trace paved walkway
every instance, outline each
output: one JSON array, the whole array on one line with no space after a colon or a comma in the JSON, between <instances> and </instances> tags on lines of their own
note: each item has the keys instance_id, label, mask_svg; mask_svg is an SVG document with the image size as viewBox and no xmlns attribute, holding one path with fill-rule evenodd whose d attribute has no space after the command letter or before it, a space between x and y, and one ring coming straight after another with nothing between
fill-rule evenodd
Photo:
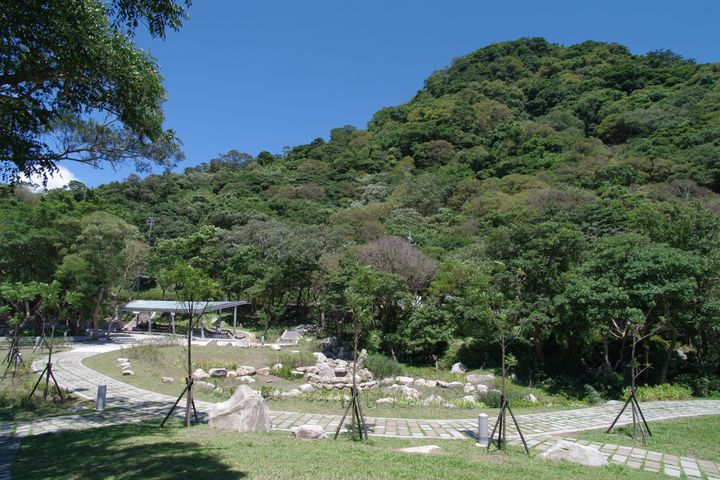
<instances>
[{"instance_id":1,"label":"paved walkway","mask_svg":"<svg viewBox=\"0 0 720 480\"><path fill-rule=\"evenodd\" d=\"M120 349L118 344L100 344L90 346L79 346L55 356L54 372L61 386L84 398L95 399L98 385L107 384L107 412L94 412L41 419L16 424L14 436L9 434L12 426L0 425L0 450L13 452L22 437L56 431L81 429L161 418L176 398L138 388L103 375L84 366L81 360L95 354ZM549 439L570 433L608 427L622 405L603 405L595 407L565 411L518 415L517 418L529 443L536 449L545 449L553 442ZM365 417L372 436L426 439L474 439L477 428L477 418L446 420ZM611 456L611 461L650 471L656 467L671 475L682 470L689 476L695 466L702 467L708 478L716 478L719 465L695 459L676 459L666 455L657 460L655 452L647 452L641 460L623 447L599 444L597 448ZM643 402L643 411L648 421L713 414L720 414L720 400L694 400L690 401ZM271 415L275 430L285 430L304 424L319 424L328 431L334 431L340 421L340 415L313 414L273 411ZM0 480L10 477L2 475L13 456L0 454ZM198 401L196 405L201 415L205 416L212 407L211 403ZM627 411L621 418L617 425L633 423L631 414ZM32 365L39 372L45 366L41 360ZM177 409L178 416L182 415L182 409ZM514 437L510 437L512 441L519 441Z\"/></svg>"}]
</instances>

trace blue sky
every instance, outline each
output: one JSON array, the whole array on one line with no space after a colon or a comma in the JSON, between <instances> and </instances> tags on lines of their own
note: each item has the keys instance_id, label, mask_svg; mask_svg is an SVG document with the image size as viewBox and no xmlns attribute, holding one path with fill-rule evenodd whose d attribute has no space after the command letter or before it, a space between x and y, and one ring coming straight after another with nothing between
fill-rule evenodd
<instances>
[{"instance_id":1,"label":"blue sky","mask_svg":"<svg viewBox=\"0 0 720 480\"><path fill-rule=\"evenodd\" d=\"M321 0L295 1L195 0L184 28L162 41L139 34L136 42L158 59L169 97L165 107L167 128L173 128L182 140L187 159L177 170L206 161L233 148L255 155L263 149L278 154L283 147L306 143L317 137L327 138L330 128L349 124L363 128L377 109L404 102L415 94L429 74L450 64L453 57L461 56L494 42L538 35L556 43L573 44L587 40L612 41L627 45L635 54L665 48L700 62L720 62L720 31L717 27L720 1L608 0L600 2L566 1L396 0L353 2ZM92 186L127 177L133 168L96 170L72 163L65 164L80 181Z\"/></svg>"}]
</instances>

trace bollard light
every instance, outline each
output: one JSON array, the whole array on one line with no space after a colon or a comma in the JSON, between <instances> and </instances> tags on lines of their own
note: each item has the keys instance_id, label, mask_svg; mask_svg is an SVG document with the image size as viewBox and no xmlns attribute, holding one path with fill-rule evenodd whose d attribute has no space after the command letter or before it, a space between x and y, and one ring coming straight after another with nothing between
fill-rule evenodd
<instances>
[{"instance_id":1,"label":"bollard light","mask_svg":"<svg viewBox=\"0 0 720 480\"><path fill-rule=\"evenodd\" d=\"M105 410L106 400L106 395L107 385L99 385L98 387L96 403L96 410L101 411Z\"/></svg>"},{"instance_id":2,"label":"bollard light","mask_svg":"<svg viewBox=\"0 0 720 480\"><path fill-rule=\"evenodd\" d=\"M488 431L488 417L485 413L478 414L478 440L476 445L482 447L487 447L489 442Z\"/></svg>"}]
</instances>

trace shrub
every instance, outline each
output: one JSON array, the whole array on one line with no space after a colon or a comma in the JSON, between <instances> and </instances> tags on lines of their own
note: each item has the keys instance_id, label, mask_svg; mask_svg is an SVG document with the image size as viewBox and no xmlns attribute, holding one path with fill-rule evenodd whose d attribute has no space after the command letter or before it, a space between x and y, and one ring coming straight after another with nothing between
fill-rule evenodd
<instances>
[{"instance_id":1,"label":"shrub","mask_svg":"<svg viewBox=\"0 0 720 480\"><path fill-rule=\"evenodd\" d=\"M720 396L720 376L714 375L702 375L682 374L675 379L677 383L691 388L695 396L706 397L716 397Z\"/></svg>"},{"instance_id":2,"label":"shrub","mask_svg":"<svg viewBox=\"0 0 720 480\"><path fill-rule=\"evenodd\" d=\"M292 369L288 366L284 364L278 368L272 368L270 372L271 374L282 378L291 379L295 378L292 373Z\"/></svg>"},{"instance_id":3,"label":"shrub","mask_svg":"<svg viewBox=\"0 0 720 480\"><path fill-rule=\"evenodd\" d=\"M639 401L682 400L687 400L692 398L692 389L684 385L660 384L660 385L636 387L636 396ZM624 390L624 396L629 396L629 387Z\"/></svg>"},{"instance_id":4,"label":"shrub","mask_svg":"<svg viewBox=\"0 0 720 480\"><path fill-rule=\"evenodd\" d=\"M389 377L394 377L402 373L402 369L399 363L381 354L372 353L368 355L365 361L365 367L371 371L375 377L379 379Z\"/></svg>"},{"instance_id":5,"label":"shrub","mask_svg":"<svg viewBox=\"0 0 720 480\"><path fill-rule=\"evenodd\" d=\"M584 387L584 397L587 402L591 404L597 404L603 402L603 398L600 394L592 385L586 384Z\"/></svg>"},{"instance_id":6,"label":"shrub","mask_svg":"<svg viewBox=\"0 0 720 480\"><path fill-rule=\"evenodd\" d=\"M282 352L275 355L276 363L279 363L287 367L292 370L299 367L315 365L317 360L313 354L309 352L299 352L295 353L289 352Z\"/></svg>"}]
</instances>

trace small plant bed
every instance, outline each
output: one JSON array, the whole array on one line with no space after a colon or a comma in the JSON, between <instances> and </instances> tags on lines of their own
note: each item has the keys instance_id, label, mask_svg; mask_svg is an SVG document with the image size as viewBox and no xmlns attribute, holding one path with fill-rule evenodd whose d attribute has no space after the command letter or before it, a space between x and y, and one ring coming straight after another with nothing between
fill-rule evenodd
<instances>
[{"instance_id":1,"label":"small plant bed","mask_svg":"<svg viewBox=\"0 0 720 480\"><path fill-rule=\"evenodd\" d=\"M632 426L624 426L616 428L609 434L598 430L583 432L578 435L578 439L637 447L658 452L680 456L690 456L705 460L720 462L720 449L718 449L718 433L720 429L720 416L706 416L702 417L683 418L663 421L648 422L652 433L646 446L632 438Z\"/></svg>"},{"instance_id":2,"label":"small plant bed","mask_svg":"<svg viewBox=\"0 0 720 480\"><path fill-rule=\"evenodd\" d=\"M203 425L187 429L176 427L161 429L153 422L37 436L24 439L12 465L13 479L38 479L112 478L117 480L141 478L246 479L271 479L316 480L346 478L381 479L417 479L422 478L477 479L480 471L483 479L531 478L538 480L569 478L581 480L618 478L641 479L666 478L659 475L615 466L596 468L539 460L511 450L506 453L495 452L490 454L470 441L448 441L437 443L442 449L441 453L427 455L398 452L400 448L428 445L428 441L373 438L360 444L344 438L336 440L306 441L291 438L286 431L267 434L244 434L220 432Z\"/></svg>"},{"instance_id":3,"label":"small plant bed","mask_svg":"<svg viewBox=\"0 0 720 480\"><path fill-rule=\"evenodd\" d=\"M335 414L341 413L350 390L335 383L328 383L317 375L307 373L304 369L316 365L317 359L310 350L316 345L311 341L276 352L268 348L238 348L227 346L194 346L194 368L204 369L200 374L212 374L212 369L220 368L228 371L218 377L204 376L196 382L195 397L200 400L216 402L228 399L239 384L245 383L263 394L272 410ZM416 375L415 377L384 377L359 394L366 416L417 418L471 418L481 412L492 414L499 405L499 393L496 389L496 380L491 372L472 371L465 375L427 369L410 368L400 365L398 372ZM185 348L176 345L155 343L136 346L87 358L83 363L88 367L119 380L141 388L173 396L178 394L184 386ZM584 406L584 402L559 396L551 396L539 389L510 384L508 393L517 412L556 410ZM343 362L324 359L333 372L343 372L352 367ZM133 375L124 375L117 358L127 359ZM243 366L251 366L255 371L246 376ZM472 384L473 375L481 379L483 383ZM420 374L432 380L427 381Z\"/></svg>"},{"instance_id":4,"label":"small plant bed","mask_svg":"<svg viewBox=\"0 0 720 480\"><path fill-rule=\"evenodd\" d=\"M31 371L31 365L34 360L46 358L46 354L38 352L33 353L31 348L21 350L23 361L13 377L9 371L5 378L0 378L0 421L27 421L39 418L80 413L88 411L93 407L92 403L80 399L63 391L64 400L60 400L57 390L50 381L47 399L43 400L44 379L39 385L34 395L30 397L31 392L39 377ZM7 365L3 363L0 367L0 376L4 373ZM4 358L5 352L0 351Z\"/></svg>"}]
</instances>

